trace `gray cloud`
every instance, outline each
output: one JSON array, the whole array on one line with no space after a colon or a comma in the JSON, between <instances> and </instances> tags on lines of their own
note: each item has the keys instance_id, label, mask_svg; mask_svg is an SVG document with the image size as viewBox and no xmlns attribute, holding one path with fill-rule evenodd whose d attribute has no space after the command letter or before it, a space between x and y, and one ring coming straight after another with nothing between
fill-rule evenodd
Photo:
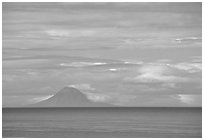
<instances>
[{"instance_id":1,"label":"gray cloud","mask_svg":"<svg viewBox=\"0 0 204 140\"><path fill-rule=\"evenodd\" d=\"M3 81L3 94L5 102L10 102L16 105L20 105L22 101L26 104L42 99L47 96L52 95L65 86L71 85L80 90L92 101L109 102L119 105L142 106L197 106L202 104L198 99L201 95L202 56L201 51L202 41L201 37L202 33L201 29L202 25L201 3L3 3L3 44L2 57L3 73L2 77Z\"/></svg>"}]
</instances>

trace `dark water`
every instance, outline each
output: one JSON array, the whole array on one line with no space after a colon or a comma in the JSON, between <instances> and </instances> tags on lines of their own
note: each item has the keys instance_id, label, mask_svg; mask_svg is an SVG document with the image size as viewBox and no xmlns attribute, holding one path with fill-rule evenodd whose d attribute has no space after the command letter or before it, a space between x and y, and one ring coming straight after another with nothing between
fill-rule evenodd
<instances>
[{"instance_id":1,"label":"dark water","mask_svg":"<svg viewBox=\"0 0 204 140\"><path fill-rule=\"evenodd\" d=\"M42 109L33 108L29 109L23 108L13 109L15 108L5 109L4 107L3 112L2 120L3 130L3 137L71 137L116 137L114 138L123 137L152 137L150 138L161 137L167 138L174 137L202 137L202 108L40 108Z\"/></svg>"}]
</instances>

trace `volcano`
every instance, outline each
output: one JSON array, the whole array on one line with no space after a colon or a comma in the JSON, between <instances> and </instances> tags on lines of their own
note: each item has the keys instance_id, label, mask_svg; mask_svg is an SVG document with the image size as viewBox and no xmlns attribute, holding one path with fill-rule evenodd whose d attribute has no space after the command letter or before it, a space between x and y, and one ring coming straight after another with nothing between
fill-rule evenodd
<instances>
[{"instance_id":1,"label":"volcano","mask_svg":"<svg viewBox=\"0 0 204 140\"><path fill-rule=\"evenodd\" d=\"M106 103L96 102L90 101L92 100L87 99L86 95L85 95L78 90L78 89L70 87L66 87L62 89L58 92L58 93L48 99L37 103L30 106L31 107L114 107L113 105Z\"/></svg>"}]
</instances>

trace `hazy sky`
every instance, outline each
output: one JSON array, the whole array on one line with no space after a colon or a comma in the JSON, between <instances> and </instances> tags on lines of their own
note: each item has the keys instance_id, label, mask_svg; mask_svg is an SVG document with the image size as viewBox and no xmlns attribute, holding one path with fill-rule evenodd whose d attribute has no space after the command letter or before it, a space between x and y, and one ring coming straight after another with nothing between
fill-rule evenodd
<instances>
[{"instance_id":1,"label":"hazy sky","mask_svg":"<svg viewBox=\"0 0 204 140\"><path fill-rule=\"evenodd\" d=\"M3 106L19 106L37 102L47 98L56 93L64 87L69 86L77 88L86 95L88 99L97 102L105 102L125 106L201 106L202 82L202 50L202 3L3 3L3 89Z\"/></svg>"}]
</instances>

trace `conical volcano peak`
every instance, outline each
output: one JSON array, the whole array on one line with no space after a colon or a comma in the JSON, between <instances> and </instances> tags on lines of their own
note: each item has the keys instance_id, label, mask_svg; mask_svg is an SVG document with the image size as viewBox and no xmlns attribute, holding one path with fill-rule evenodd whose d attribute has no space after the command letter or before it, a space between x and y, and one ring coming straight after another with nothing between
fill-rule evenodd
<instances>
[{"instance_id":1,"label":"conical volcano peak","mask_svg":"<svg viewBox=\"0 0 204 140\"><path fill-rule=\"evenodd\" d=\"M114 106L106 103L94 102L93 102L88 99L85 94L84 94L77 89L72 87L65 87L62 89L53 96L50 98L46 100L40 102L36 104L32 105L32 107L109 107Z\"/></svg>"}]
</instances>

